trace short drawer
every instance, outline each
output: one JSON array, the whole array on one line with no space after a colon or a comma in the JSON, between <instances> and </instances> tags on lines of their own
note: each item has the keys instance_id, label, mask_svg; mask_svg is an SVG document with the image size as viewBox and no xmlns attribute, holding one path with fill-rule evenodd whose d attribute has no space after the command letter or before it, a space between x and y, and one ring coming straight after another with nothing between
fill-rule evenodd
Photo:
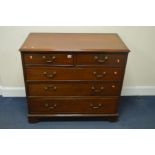
<instances>
[{"instance_id":1,"label":"short drawer","mask_svg":"<svg viewBox=\"0 0 155 155\"><path fill-rule=\"evenodd\" d=\"M72 99L74 98L69 99L69 98L50 99L44 98L31 98L28 100L29 112L29 113L34 114L59 114L76 113L80 114L84 113L91 114L99 114L103 113L109 114L116 113L117 111L118 98L83 98L85 99L80 98Z\"/></svg>"},{"instance_id":2,"label":"short drawer","mask_svg":"<svg viewBox=\"0 0 155 155\"><path fill-rule=\"evenodd\" d=\"M110 54L104 53L102 54L78 54L77 57L77 65L95 65L110 66L115 66L117 67L124 66L126 62L127 55L125 54Z\"/></svg>"},{"instance_id":3,"label":"short drawer","mask_svg":"<svg viewBox=\"0 0 155 155\"><path fill-rule=\"evenodd\" d=\"M84 83L73 82L57 83L53 83L49 82L51 83L29 83L28 86L28 95L31 96L100 96L104 95L111 96L115 96L120 95L121 85L118 81L118 83L114 82L94 82L88 83L90 82Z\"/></svg>"},{"instance_id":4,"label":"short drawer","mask_svg":"<svg viewBox=\"0 0 155 155\"><path fill-rule=\"evenodd\" d=\"M123 76L123 72L124 72L122 68L110 68L100 67L86 68L82 67L84 68L63 67L35 67L37 68L32 67L28 67L24 70L26 70L26 80L37 80L46 80L44 81L51 80L94 80L113 81L121 81L121 80Z\"/></svg>"},{"instance_id":5,"label":"short drawer","mask_svg":"<svg viewBox=\"0 0 155 155\"><path fill-rule=\"evenodd\" d=\"M74 56L71 54L24 54L24 63L27 65L73 65L74 60Z\"/></svg>"}]
</instances>

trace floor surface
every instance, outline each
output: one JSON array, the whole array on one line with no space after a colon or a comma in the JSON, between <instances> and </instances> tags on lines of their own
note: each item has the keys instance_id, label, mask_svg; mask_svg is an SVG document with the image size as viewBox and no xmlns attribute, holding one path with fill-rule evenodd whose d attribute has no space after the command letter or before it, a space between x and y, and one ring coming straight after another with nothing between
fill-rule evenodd
<instances>
[{"instance_id":1,"label":"floor surface","mask_svg":"<svg viewBox=\"0 0 155 155\"><path fill-rule=\"evenodd\" d=\"M118 121L114 123L109 122L96 119L88 119L90 120L85 119L83 120L82 118L77 120L68 119L66 120L57 120L41 122L33 124L28 123L27 118L27 110L26 99L21 97L19 98L16 97L12 98L0 97L0 128L3 129L154 129L155 127L155 96L133 96L135 97L129 96L131 97L121 97L121 99L119 111L120 116Z\"/></svg>"}]
</instances>

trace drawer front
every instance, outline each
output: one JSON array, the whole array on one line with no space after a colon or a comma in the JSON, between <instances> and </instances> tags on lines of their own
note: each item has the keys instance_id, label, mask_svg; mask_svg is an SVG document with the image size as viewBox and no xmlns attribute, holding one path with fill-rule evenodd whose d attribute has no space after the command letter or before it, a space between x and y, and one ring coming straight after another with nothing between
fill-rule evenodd
<instances>
[{"instance_id":1,"label":"drawer front","mask_svg":"<svg viewBox=\"0 0 155 155\"><path fill-rule=\"evenodd\" d=\"M26 79L29 80L96 80L113 81L119 81L122 79L123 73L123 69L119 68L105 68L101 67L95 68L78 68L66 67L68 68L62 67L41 67L37 67L35 68L31 67L27 67L26 70Z\"/></svg>"},{"instance_id":2,"label":"drawer front","mask_svg":"<svg viewBox=\"0 0 155 155\"><path fill-rule=\"evenodd\" d=\"M71 54L24 54L24 63L27 65L73 65L74 60L74 56Z\"/></svg>"},{"instance_id":3,"label":"drawer front","mask_svg":"<svg viewBox=\"0 0 155 155\"><path fill-rule=\"evenodd\" d=\"M96 65L109 66L113 66L120 67L125 65L126 61L127 55L123 54L109 54L103 53L105 54L81 54L77 55L77 65Z\"/></svg>"},{"instance_id":4,"label":"drawer front","mask_svg":"<svg viewBox=\"0 0 155 155\"><path fill-rule=\"evenodd\" d=\"M91 99L93 98L76 99L70 98L72 99L55 99L35 98L31 98L30 97L28 107L29 105L29 112L33 114L33 113L42 114L57 114L62 113L60 114L67 113L76 113L80 114L85 113L90 113L94 114L105 113L107 114L116 113L117 111L118 98L105 98Z\"/></svg>"},{"instance_id":5,"label":"drawer front","mask_svg":"<svg viewBox=\"0 0 155 155\"><path fill-rule=\"evenodd\" d=\"M120 95L121 84L119 83L109 82L103 83L105 82L99 83L100 82L82 83L76 83L67 82L63 83L30 83L28 84L28 88L29 96L100 96L105 95L113 96Z\"/></svg>"}]
</instances>

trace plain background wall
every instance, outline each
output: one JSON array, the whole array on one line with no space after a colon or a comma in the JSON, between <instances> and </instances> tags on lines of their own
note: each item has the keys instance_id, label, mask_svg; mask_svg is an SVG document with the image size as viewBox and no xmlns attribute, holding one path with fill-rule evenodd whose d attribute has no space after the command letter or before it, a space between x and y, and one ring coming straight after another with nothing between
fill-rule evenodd
<instances>
[{"instance_id":1,"label":"plain background wall","mask_svg":"<svg viewBox=\"0 0 155 155\"><path fill-rule=\"evenodd\" d=\"M78 33L82 32L83 33L118 33L122 39L131 51L129 54L126 72L125 75L124 86L128 87L129 86L155 86L155 68L154 70L155 64L155 27L119 27L111 26L113 27L95 26L88 26L90 27L85 26L79 27L74 26L60 27L62 26L55 27L51 26L45 27L29 26L31 27L0 27L0 86L9 87L23 87L24 85L22 69L20 53L18 50L30 32L60 32L68 33L66 32L72 33L70 32Z\"/></svg>"}]
</instances>

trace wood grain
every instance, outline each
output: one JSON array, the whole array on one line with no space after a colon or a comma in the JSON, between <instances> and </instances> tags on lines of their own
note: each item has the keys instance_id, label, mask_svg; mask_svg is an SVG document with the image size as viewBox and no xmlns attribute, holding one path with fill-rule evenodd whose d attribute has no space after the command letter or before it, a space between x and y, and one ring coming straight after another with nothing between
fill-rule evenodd
<instances>
[{"instance_id":1,"label":"wood grain","mask_svg":"<svg viewBox=\"0 0 155 155\"><path fill-rule=\"evenodd\" d=\"M76 68L70 67L36 67L38 68L31 67L27 67L26 70L26 80L31 81L48 81L61 80L65 81L66 80L81 80L79 81L87 80L111 81L121 81L123 75L122 73L122 69L120 68L111 68L101 67L103 68L94 67L84 68L80 67Z\"/></svg>"},{"instance_id":2,"label":"wood grain","mask_svg":"<svg viewBox=\"0 0 155 155\"><path fill-rule=\"evenodd\" d=\"M26 51L24 52L35 51L33 52L42 51L63 51L68 52L70 51L75 52L80 51L84 52L86 51L90 51L95 52L93 51L97 51L120 52L129 52L129 50L117 34L99 34L91 33L93 34L79 33L63 33L65 34L59 33L31 33L26 40L20 49L21 52Z\"/></svg>"},{"instance_id":3,"label":"wood grain","mask_svg":"<svg viewBox=\"0 0 155 155\"><path fill-rule=\"evenodd\" d=\"M39 114L71 114L69 113L76 114L109 114L116 113L117 111L117 104L118 98L116 97L112 97L114 98L66 98L68 99L64 98L58 99L60 98L55 99L49 98L29 98L29 112L32 114L38 113Z\"/></svg>"},{"instance_id":4,"label":"wood grain","mask_svg":"<svg viewBox=\"0 0 155 155\"><path fill-rule=\"evenodd\" d=\"M120 83L118 82L93 82L85 83L73 82L55 83L50 82L46 83L32 83L28 84L29 97L30 96L104 96L116 96L120 95L120 89L121 91Z\"/></svg>"}]
</instances>

